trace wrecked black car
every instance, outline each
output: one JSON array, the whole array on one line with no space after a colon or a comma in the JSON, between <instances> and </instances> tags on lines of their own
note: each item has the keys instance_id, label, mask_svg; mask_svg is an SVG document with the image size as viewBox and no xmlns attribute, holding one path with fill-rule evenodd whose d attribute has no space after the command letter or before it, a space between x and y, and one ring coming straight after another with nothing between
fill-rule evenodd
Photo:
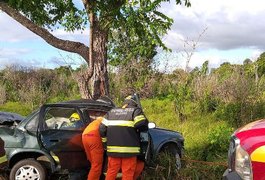
<instances>
[{"instance_id":1,"label":"wrecked black car","mask_svg":"<svg viewBox=\"0 0 265 180\"><path fill-rule=\"evenodd\" d=\"M57 173L66 173L78 169L85 169L89 170L89 163L87 160L81 140L82 132L86 126L90 123L92 118L96 118L90 115L92 111L95 112L105 113L114 107L114 104L105 99L100 99L96 100L77 100L51 104L46 104L42 106L14 127L4 126L0 126L0 136L4 142L4 147L6 154L5 159L1 162L0 167L10 170L10 180L31 178L36 179L44 179L48 176ZM145 160L147 164L151 166L158 156L160 152L166 151L172 154L176 163L176 169L181 167L180 159L183 155L184 145L184 138L179 132L156 128L154 123L150 123L153 127L149 128L148 132L141 134L141 139L143 146L142 156ZM69 122L69 117L74 113L78 113L80 117L80 126L64 126L64 124Z\"/></svg>"},{"instance_id":2,"label":"wrecked black car","mask_svg":"<svg viewBox=\"0 0 265 180\"><path fill-rule=\"evenodd\" d=\"M16 113L6 112L0 111L0 126L3 125L11 126L15 125L23 120L25 117L22 116Z\"/></svg>"}]
</instances>

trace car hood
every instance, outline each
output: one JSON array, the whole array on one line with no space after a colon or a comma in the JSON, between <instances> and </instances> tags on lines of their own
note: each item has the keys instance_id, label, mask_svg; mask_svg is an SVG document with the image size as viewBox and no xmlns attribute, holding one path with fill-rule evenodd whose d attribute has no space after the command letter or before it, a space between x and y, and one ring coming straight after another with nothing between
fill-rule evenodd
<instances>
[{"instance_id":1,"label":"car hood","mask_svg":"<svg viewBox=\"0 0 265 180\"><path fill-rule=\"evenodd\" d=\"M240 145L250 154L257 148L263 146L265 146L265 140L264 142L265 136L265 119L260 120L256 121L255 121L248 124L242 127L235 131L234 135L240 140Z\"/></svg>"},{"instance_id":2,"label":"car hood","mask_svg":"<svg viewBox=\"0 0 265 180\"><path fill-rule=\"evenodd\" d=\"M265 129L265 119L263 119L255 121L243 126L236 131L236 133L244 132L245 131L259 129Z\"/></svg>"},{"instance_id":3,"label":"car hood","mask_svg":"<svg viewBox=\"0 0 265 180\"><path fill-rule=\"evenodd\" d=\"M17 122L18 122L22 121L25 117L22 116L16 113L6 112L4 112L0 111L0 124L12 123L16 121Z\"/></svg>"},{"instance_id":4,"label":"car hood","mask_svg":"<svg viewBox=\"0 0 265 180\"><path fill-rule=\"evenodd\" d=\"M184 138L181 133L180 133L176 131L166 129L155 127L157 128L149 129L149 133L150 133L158 137L159 138L163 137L164 136L171 137L175 139L176 137L178 140L179 141L184 141Z\"/></svg>"}]
</instances>

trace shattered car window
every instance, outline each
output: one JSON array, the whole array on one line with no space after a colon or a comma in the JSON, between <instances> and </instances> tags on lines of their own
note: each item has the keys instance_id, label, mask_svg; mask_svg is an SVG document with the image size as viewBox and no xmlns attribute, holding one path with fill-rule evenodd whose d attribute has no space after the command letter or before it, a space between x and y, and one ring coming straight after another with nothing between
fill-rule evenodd
<instances>
[{"instance_id":1,"label":"shattered car window","mask_svg":"<svg viewBox=\"0 0 265 180\"><path fill-rule=\"evenodd\" d=\"M39 114L38 113L33 116L31 118L26 125L25 129L29 130L30 131L37 131L38 125Z\"/></svg>"}]
</instances>

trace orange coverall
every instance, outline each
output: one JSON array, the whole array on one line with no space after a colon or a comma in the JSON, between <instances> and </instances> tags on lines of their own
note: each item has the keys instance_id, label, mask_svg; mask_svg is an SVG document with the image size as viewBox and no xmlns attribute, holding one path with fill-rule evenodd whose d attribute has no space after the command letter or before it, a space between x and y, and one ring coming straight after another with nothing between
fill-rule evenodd
<instances>
[{"instance_id":1,"label":"orange coverall","mask_svg":"<svg viewBox=\"0 0 265 180\"><path fill-rule=\"evenodd\" d=\"M140 160L137 160L136 168L133 176L133 180L137 180L138 178L141 174L144 168L144 161ZM114 179L115 176L114 175L110 178L107 179ZM123 175L122 177L124 179L125 179ZM120 179L119 177L118 179Z\"/></svg>"},{"instance_id":2,"label":"orange coverall","mask_svg":"<svg viewBox=\"0 0 265 180\"><path fill-rule=\"evenodd\" d=\"M121 167L122 171L122 180L133 180L137 164L137 157L135 156L133 157L124 158L114 157L108 157L108 167L106 180L115 180L116 178L117 173L118 173Z\"/></svg>"},{"instance_id":3,"label":"orange coverall","mask_svg":"<svg viewBox=\"0 0 265 180\"><path fill-rule=\"evenodd\" d=\"M141 174L144 168L144 161L140 160L137 160L136 170L135 168L135 170L133 179L136 180L137 180L137 179Z\"/></svg>"},{"instance_id":4,"label":"orange coverall","mask_svg":"<svg viewBox=\"0 0 265 180\"><path fill-rule=\"evenodd\" d=\"M104 151L101 139L99 132L99 126L102 120L102 118L100 117L90 123L83 132L82 136L82 140L85 150L87 158L90 162L91 164L91 168L88 175L88 180L99 180L101 175L103 162L103 155Z\"/></svg>"}]
</instances>

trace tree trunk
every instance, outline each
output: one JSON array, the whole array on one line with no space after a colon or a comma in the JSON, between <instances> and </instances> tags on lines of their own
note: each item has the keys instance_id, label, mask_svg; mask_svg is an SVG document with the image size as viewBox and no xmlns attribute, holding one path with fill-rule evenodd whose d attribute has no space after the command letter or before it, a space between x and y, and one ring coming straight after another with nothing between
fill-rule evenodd
<instances>
[{"instance_id":1,"label":"tree trunk","mask_svg":"<svg viewBox=\"0 0 265 180\"><path fill-rule=\"evenodd\" d=\"M109 96L109 84L107 66L107 46L108 30L100 28L100 24L96 16L92 13L89 14L90 26L90 43L89 56L86 60L89 66L88 70L82 73L82 71L78 77L78 83L81 97L86 99L91 98L96 99L103 95Z\"/></svg>"},{"instance_id":2,"label":"tree trunk","mask_svg":"<svg viewBox=\"0 0 265 180\"><path fill-rule=\"evenodd\" d=\"M75 76L75 78L78 84L79 90L81 97L81 98L85 99L89 99L93 97L92 96L89 88L89 79L87 79L85 74L86 72L85 73L83 72L79 73Z\"/></svg>"},{"instance_id":3,"label":"tree trunk","mask_svg":"<svg viewBox=\"0 0 265 180\"><path fill-rule=\"evenodd\" d=\"M109 96L109 83L107 67L107 44L108 32L107 30L103 30L100 28L99 21L94 21L93 26L93 35L92 56L94 64L94 69L92 77L90 80L90 84L92 92L92 97L95 98L99 98L99 97L104 95Z\"/></svg>"}]
</instances>

